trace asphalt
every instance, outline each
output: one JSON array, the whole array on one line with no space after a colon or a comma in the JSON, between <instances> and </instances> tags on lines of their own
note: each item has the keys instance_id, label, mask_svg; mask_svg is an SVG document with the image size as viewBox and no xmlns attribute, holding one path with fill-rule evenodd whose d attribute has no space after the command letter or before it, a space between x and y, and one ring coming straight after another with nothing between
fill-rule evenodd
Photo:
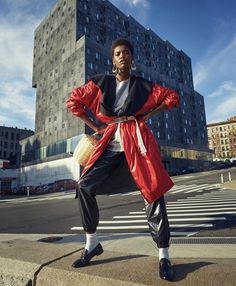
<instances>
[{"instance_id":1,"label":"asphalt","mask_svg":"<svg viewBox=\"0 0 236 286\"><path fill-rule=\"evenodd\" d=\"M0 239L0 286L60 286L97 285L101 286L112 285L118 286L153 285L180 285L193 286L197 285L236 286L236 237L227 237L175 238L171 239L170 255L175 273L175 277L173 283L159 279L158 266L158 251L150 236L146 234L114 234L98 235L105 252L100 256L94 258L88 267L77 269L71 267L72 262L79 258L84 245L84 235L26 234L1 234ZM236 189L236 180L225 183L222 187Z\"/></svg>"}]
</instances>

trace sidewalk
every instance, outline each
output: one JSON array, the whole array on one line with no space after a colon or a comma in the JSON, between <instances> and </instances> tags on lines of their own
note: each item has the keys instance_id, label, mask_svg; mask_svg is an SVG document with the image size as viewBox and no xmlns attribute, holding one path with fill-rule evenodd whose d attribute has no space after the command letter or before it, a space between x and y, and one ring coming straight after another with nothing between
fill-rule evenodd
<instances>
[{"instance_id":1,"label":"sidewalk","mask_svg":"<svg viewBox=\"0 0 236 286\"><path fill-rule=\"evenodd\" d=\"M164 281L159 278L157 250L152 240L148 234L110 234L99 237L104 249L104 253L100 256L95 258L91 261L90 266L79 269L75 269L71 267L72 262L79 258L81 252L84 245L84 235L54 235L55 242L40 242L39 239L44 238L49 241L53 241L52 236L46 235L22 235L20 239L16 239L18 235L10 234L1 236L0 249L0 285L7 286L15 285L20 286L26 285L43 286L68 286L89 285L108 286L112 285L116 286L155 285L171 285L169 284L192 286L198 285L231 286L235 285L236 277L236 238L227 239L223 238L216 240L212 239L212 244L207 237L205 242L201 238L198 243L197 238L178 238L179 243L172 243L170 253L176 274L174 283Z\"/></svg>"},{"instance_id":2,"label":"sidewalk","mask_svg":"<svg viewBox=\"0 0 236 286\"><path fill-rule=\"evenodd\" d=\"M75 189L71 189L73 190L68 190L60 192L56 192L41 194L30 194L29 197L21 195L22 196L11 195L1 196L0 199L0 203L2 202L6 202L17 201L15 202L25 201L29 200L29 201L47 199L51 199L61 197L69 197L67 198L75 197Z\"/></svg>"},{"instance_id":3,"label":"sidewalk","mask_svg":"<svg viewBox=\"0 0 236 286\"><path fill-rule=\"evenodd\" d=\"M235 189L236 191L236 180L231 180L233 181L228 181L222 184L222 187L225 188Z\"/></svg>"}]
</instances>

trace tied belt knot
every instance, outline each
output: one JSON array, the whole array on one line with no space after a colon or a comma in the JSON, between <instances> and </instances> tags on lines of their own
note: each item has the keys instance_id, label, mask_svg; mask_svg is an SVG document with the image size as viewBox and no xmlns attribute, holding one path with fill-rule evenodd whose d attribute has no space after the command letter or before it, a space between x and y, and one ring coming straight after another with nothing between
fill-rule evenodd
<instances>
[{"instance_id":1,"label":"tied belt knot","mask_svg":"<svg viewBox=\"0 0 236 286\"><path fill-rule=\"evenodd\" d=\"M136 124L136 135L138 140L138 144L141 154L144 155L148 152L147 151L143 141L139 126L137 119L136 120L135 116L123 116L116 118L107 124L112 124L117 123L118 125L117 130L121 140L120 131L120 123L126 122L129 121L134 120Z\"/></svg>"}]
</instances>

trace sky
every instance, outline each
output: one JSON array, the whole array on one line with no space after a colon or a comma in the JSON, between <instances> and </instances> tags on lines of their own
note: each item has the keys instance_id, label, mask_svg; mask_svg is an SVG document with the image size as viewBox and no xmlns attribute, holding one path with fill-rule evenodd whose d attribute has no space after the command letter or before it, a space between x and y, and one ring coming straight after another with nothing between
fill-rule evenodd
<instances>
[{"instance_id":1,"label":"sky","mask_svg":"<svg viewBox=\"0 0 236 286\"><path fill-rule=\"evenodd\" d=\"M215 0L111 0L124 14L132 16L146 28L150 28L161 38L168 41L179 50L183 50L192 60L193 77L195 90L204 96L207 123L223 121L236 114L236 0L215 1ZM54 0L0 0L0 121L0 125L11 127L25 128L34 130L35 108L36 91L32 86L33 46L34 30L58 1Z\"/></svg>"}]
</instances>

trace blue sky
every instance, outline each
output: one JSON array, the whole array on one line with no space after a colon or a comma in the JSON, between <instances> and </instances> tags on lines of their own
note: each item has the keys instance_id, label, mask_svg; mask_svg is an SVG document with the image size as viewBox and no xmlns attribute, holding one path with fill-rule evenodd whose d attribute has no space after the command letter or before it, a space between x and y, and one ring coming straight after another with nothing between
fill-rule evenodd
<instances>
[{"instance_id":1,"label":"blue sky","mask_svg":"<svg viewBox=\"0 0 236 286\"><path fill-rule=\"evenodd\" d=\"M124 14L134 16L145 28L150 28L164 40L171 42L177 49L182 50L190 56L192 60L193 75L195 89L204 96L207 121L209 123L222 121L236 114L236 2L232 0L219 1L211 0L177 0L111 0ZM33 58L33 41L35 28L57 2L57 0L1 0L0 21L0 125L11 126L16 126L20 128L28 128L34 130L35 104L35 90L31 86Z\"/></svg>"}]
</instances>

